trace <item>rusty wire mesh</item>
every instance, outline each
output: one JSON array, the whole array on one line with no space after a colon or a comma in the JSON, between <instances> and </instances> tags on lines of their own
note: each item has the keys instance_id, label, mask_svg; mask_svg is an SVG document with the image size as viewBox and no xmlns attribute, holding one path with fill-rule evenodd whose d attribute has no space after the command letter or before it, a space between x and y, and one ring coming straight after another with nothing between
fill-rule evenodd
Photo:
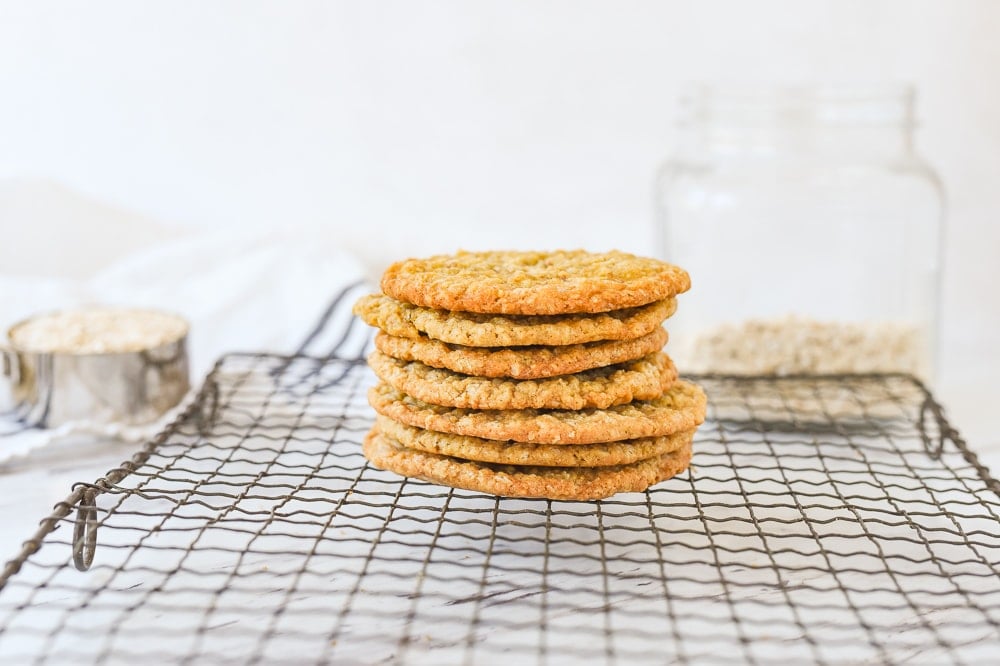
<instances>
[{"instance_id":1,"label":"rusty wire mesh","mask_svg":"<svg viewBox=\"0 0 1000 666\"><path fill-rule=\"evenodd\" d=\"M361 348L344 356L233 354L219 361L188 410L134 458L95 482L80 484L8 565L0 578L0 660L4 663L497 663L968 663L987 663L1000 653L1000 485L979 465L922 385L904 375L797 379L698 377L710 397L709 419L696 436L693 469L647 491L590 503L498 498L399 477L367 466L359 445L373 418L364 396L374 379L359 358Z\"/></svg>"}]
</instances>

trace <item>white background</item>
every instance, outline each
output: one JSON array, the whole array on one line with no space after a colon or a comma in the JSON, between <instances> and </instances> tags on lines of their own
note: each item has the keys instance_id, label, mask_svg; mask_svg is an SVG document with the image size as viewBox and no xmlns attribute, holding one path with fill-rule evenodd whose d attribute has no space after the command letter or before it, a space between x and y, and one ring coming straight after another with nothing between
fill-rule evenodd
<instances>
[{"instance_id":1,"label":"white background","mask_svg":"<svg viewBox=\"0 0 1000 666\"><path fill-rule=\"evenodd\" d=\"M675 95L683 81L822 82L912 81L919 88L919 148L944 178L949 197L940 391L959 426L982 448L997 442L992 415L1000 398L996 344L1000 323L997 259L1000 235L1000 2L971 1L578 2L33 2L0 2L0 273L58 272L83 277L119 252L172 234L158 227L247 229L327 226L327 239L367 258L373 272L391 258L461 247L615 247L650 254L653 235L650 186L655 166L671 152Z\"/></svg>"}]
</instances>

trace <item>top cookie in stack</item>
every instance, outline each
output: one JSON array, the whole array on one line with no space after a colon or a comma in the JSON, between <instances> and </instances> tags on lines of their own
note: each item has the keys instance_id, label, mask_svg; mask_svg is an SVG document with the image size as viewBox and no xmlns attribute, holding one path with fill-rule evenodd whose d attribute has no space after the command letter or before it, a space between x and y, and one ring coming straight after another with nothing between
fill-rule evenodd
<instances>
[{"instance_id":1,"label":"top cookie in stack","mask_svg":"<svg viewBox=\"0 0 1000 666\"><path fill-rule=\"evenodd\" d=\"M666 263L619 252L560 251L556 252L469 252L394 263L382 277L383 294L366 296L355 305L355 312L379 330L369 363L382 382L370 391L370 402L380 415L365 441L364 454L378 467L452 486L510 496L595 500L620 491L640 491L687 468L694 429L704 419L705 399L699 387L677 380L677 370L662 348L668 337L661 324L676 308L675 296L691 286L686 271Z\"/></svg>"}]
</instances>

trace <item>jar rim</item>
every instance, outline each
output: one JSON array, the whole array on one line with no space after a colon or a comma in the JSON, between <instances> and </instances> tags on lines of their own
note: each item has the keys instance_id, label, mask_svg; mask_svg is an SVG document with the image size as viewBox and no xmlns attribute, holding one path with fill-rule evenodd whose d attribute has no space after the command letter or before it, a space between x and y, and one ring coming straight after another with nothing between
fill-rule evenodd
<instances>
[{"instance_id":1,"label":"jar rim","mask_svg":"<svg viewBox=\"0 0 1000 666\"><path fill-rule=\"evenodd\" d=\"M772 126L875 127L884 126L913 127L916 89L909 83L845 84L715 84L703 83L686 83L679 97L678 126L711 125L736 128L754 128Z\"/></svg>"}]
</instances>

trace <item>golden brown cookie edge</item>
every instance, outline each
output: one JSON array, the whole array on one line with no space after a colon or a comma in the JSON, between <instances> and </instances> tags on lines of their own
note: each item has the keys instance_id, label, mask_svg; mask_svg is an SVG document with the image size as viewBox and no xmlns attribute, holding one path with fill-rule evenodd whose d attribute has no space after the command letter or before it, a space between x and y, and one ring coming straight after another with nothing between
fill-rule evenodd
<instances>
[{"instance_id":1,"label":"golden brown cookie edge","mask_svg":"<svg viewBox=\"0 0 1000 666\"><path fill-rule=\"evenodd\" d=\"M688 468L692 453L690 445L656 459L649 459L628 465L598 468L547 468L495 466L397 447L387 443L375 425L366 436L363 445L363 454L373 466L405 476L418 478L440 485L508 497L539 498L580 501L603 499L621 492L641 492L658 483L674 476Z\"/></svg>"},{"instance_id":2,"label":"golden brown cookie edge","mask_svg":"<svg viewBox=\"0 0 1000 666\"><path fill-rule=\"evenodd\" d=\"M588 444L665 435L696 427L703 422L706 414L707 400L703 390L698 385L679 379L655 400L618 406L605 410L589 410L582 412L567 410L473 410L432 405L407 395L383 383L373 386L368 393L369 404L379 413L405 424L426 429L494 440L508 440L526 443L561 444ZM660 404L673 402L684 400L683 408Z\"/></svg>"},{"instance_id":3,"label":"golden brown cookie edge","mask_svg":"<svg viewBox=\"0 0 1000 666\"><path fill-rule=\"evenodd\" d=\"M543 315L574 313L598 313L640 306L685 292L690 288L690 277L684 269L662 261L618 251L591 253L580 250L565 251L549 252L461 252L454 255L437 255L425 258L412 258L393 263L384 273L381 282L382 292L394 298L425 307L447 310L494 314ZM523 287L509 285L510 277L485 280L475 264L509 263L516 258L527 256L566 256L566 265L601 260L614 266L611 275L592 274L568 279L558 276ZM472 266L456 265L461 260Z\"/></svg>"},{"instance_id":4,"label":"golden brown cookie edge","mask_svg":"<svg viewBox=\"0 0 1000 666\"><path fill-rule=\"evenodd\" d=\"M647 335L632 340L616 340L561 346L537 346L522 348L488 348L453 345L423 336L416 338L394 336L380 330L375 337L375 348L386 355L404 362L416 361L435 368L450 370L457 373L489 378L540 379L577 373L596 368L630 362L661 349L666 343L668 338L666 330L660 327Z\"/></svg>"}]
</instances>

